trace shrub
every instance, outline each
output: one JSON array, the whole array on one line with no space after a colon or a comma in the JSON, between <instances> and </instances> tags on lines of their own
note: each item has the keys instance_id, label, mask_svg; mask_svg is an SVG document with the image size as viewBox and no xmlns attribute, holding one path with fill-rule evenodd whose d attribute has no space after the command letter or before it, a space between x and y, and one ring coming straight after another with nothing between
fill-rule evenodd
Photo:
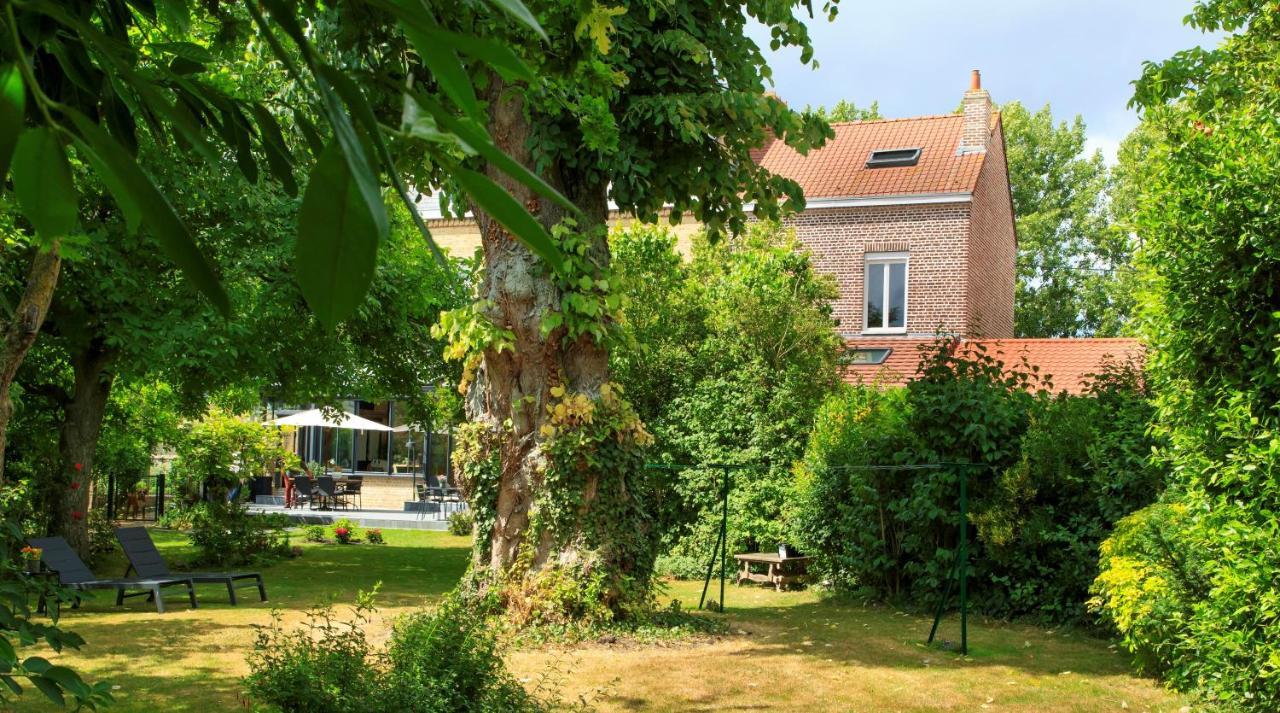
<instances>
[{"instance_id":1,"label":"shrub","mask_svg":"<svg viewBox=\"0 0 1280 713\"><path fill-rule=\"evenodd\" d=\"M353 539L352 530L346 527L340 526L336 526L334 529L334 535L337 542L341 544L351 544Z\"/></svg>"},{"instance_id":2,"label":"shrub","mask_svg":"<svg viewBox=\"0 0 1280 713\"><path fill-rule=\"evenodd\" d=\"M819 410L806 456L799 465L791 524L795 543L815 557L814 570L835 589L923 606L936 602L953 570L958 524L958 467L910 468L926 464L977 463L984 467L969 470L970 567L969 584L973 605L992 616L1028 616L1056 622L1084 621L1090 584L1098 571L1097 549L1117 519L1150 503L1160 491L1161 475L1144 461L1155 443L1145 432L1152 411L1138 371L1133 364L1108 364L1092 379L1088 395L1051 397L1029 391L1041 382L1021 367L1010 368L981 350L967 352L943 341L923 360L921 378L906 388L847 387Z\"/></svg>"},{"instance_id":3,"label":"shrub","mask_svg":"<svg viewBox=\"0 0 1280 713\"><path fill-rule=\"evenodd\" d=\"M461 510L451 513L448 519L448 531L452 534L458 536L467 536L472 534L474 523L474 516L470 510L463 511Z\"/></svg>"},{"instance_id":4,"label":"shrub","mask_svg":"<svg viewBox=\"0 0 1280 713\"><path fill-rule=\"evenodd\" d=\"M170 486L179 499L194 503L201 499L216 502L225 501L230 491L246 477L256 476L279 464L289 469L296 468L299 463L298 457L282 446L280 440L273 430L263 428L256 421L244 419L217 408L211 410L200 420L190 425L177 441L175 448L177 456L170 474Z\"/></svg>"},{"instance_id":5,"label":"shrub","mask_svg":"<svg viewBox=\"0 0 1280 713\"><path fill-rule=\"evenodd\" d=\"M674 555L660 556L655 563L655 574L683 580L701 580L705 575L706 561L690 555Z\"/></svg>"},{"instance_id":6,"label":"shrub","mask_svg":"<svg viewBox=\"0 0 1280 713\"><path fill-rule=\"evenodd\" d=\"M991 593L984 606L989 613L1031 615L1047 621L1085 621L1089 587L1098 573L1098 550L1115 521L1151 503L1162 489L1162 472L1146 461L1156 441L1145 432L1153 411L1133 364L1107 364L1100 375L1093 377L1088 397L1056 397L1033 412L1027 433L1022 437L1020 461L999 475L992 495L975 511L973 519L990 563Z\"/></svg>"},{"instance_id":7,"label":"shrub","mask_svg":"<svg viewBox=\"0 0 1280 713\"><path fill-rule=\"evenodd\" d=\"M366 541L371 544L385 544L385 541L381 529L373 528L366 530L365 537Z\"/></svg>"},{"instance_id":8,"label":"shrub","mask_svg":"<svg viewBox=\"0 0 1280 713\"><path fill-rule=\"evenodd\" d=\"M192 509L191 526L188 535L197 552L196 565L217 567L242 565L289 556L291 551L287 533L288 521L266 516L251 516L244 505L232 503L209 503L204 507Z\"/></svg>"},{"instance_id":9,"label":"shrub","mask_svg":"<svg viewBox=\"0 0 1280 713\"><path fill-rule=\"evenodd\" d=\"M1280 155L1277 76L1279 14L1271 4L1198 1L1188 23L1200 30L1220 32L1223 41L1214 49L1181 52L1166 62L1149 64L1136 86L1146 128L1158 138L1137 167L1136 217L1130 229L1144 240L1137 264L1143 285L1141 325L1152 348L1151 373L1158 411L1152 427L1169 441L1155 455L1169 467L1170 487L1160 503L1128 521L1104 546L1104 568L1098 580L1099 607L1120 630L1130 650L1179 689L1193 689L1225 710L1280 711L1280 555L1276 515L1280 510L1280 376L1277 349L1280 321L1275 289L1280 282Z\"/></svg>"},{"instance_id":10,"label":"shrub","mask_svg":"<svg viewBox=\"0 0 1280 713\"><path fill-rule=\"evenodd\" d=\"M473 613L456 598L449 597L435 611L412 614L396 623L387 651L389 689L394 697L387 701L389 710L411 713L446 713L454 711L479 711L496 713L545 710L544 703L532 697L506 669L495 636L480 617Z\"/></svg>"},{"instance_id":11,"label":"shrub","mask_svg":"<svg viewBox=\"0 0 1280 713\"><path fill-rule=\"evenodd\" d=\"M506 669L495 637L480 618L451 596L434 611L411 614L397 622L385 650L375 650L364 633L373 616L372 595L361 593L351 621L337 621L331 608L314 609L298 628L286 631L278 615L271 626L260 628L248 659L250 674L244 679L249 699L285 713L324 713L349 710L370 713L448 713L457 712L512 713L548 710L553 701L542 701L527 692Z\"/></svg>"},{"instance_id":12,"label":"shrub","mask_svg":"<svg viewBox=\"0 0 1280 713\"><path fill-rule=\"evenodd\" d=\"M326 540L326 530L324 526L320 525L308 525L303 528L304 538L306 541L316 543L324 543Z\"/></svg>"},{"instance_id":13,"label":"shrub","mask_svg":"<svg viewBox=\"0 0 1280 713\"><path fill-rule=\"evenodd\" d=\"M818 411L805 459L797 466L797 480L791 524L792 536L801 549L814 555L814 573L840 591L865 588L879 596L893 598L903 594L905 568L923 555L914 549L920 539L909 537L914 513L909 510L912 481L906 471L873 470L869 466L899 463L913 450L913 440L907 427L909 406L906 390L848 386L828 400Z\"/></svg>"},{"instance_id":14,"label":"shrub","mask_svg":"<svg viewBox=\"0 0 1280 713\"><path fill-rule=\"evenodd\" d=\"M103 557L116 550L116 541L113 523L107 518L104 510L102 508L90 510L87 523L89 547L89 560L91 565L98 563Z\"/></svg>"},{"instance_id":15,"label":"shrub","mask_svg":"<svg viewBox=\"0 0 1280 713\"><path fill-rule=\"evenodd\" d=\"M371 595L361 592L350 621L339 621L330 606L309 610L303 622L293 630L285 629L279 611L273 612L272 625L257 629L252 650L247 657L250 673L245 680L248 697L285 713L324 713L330 711L386 711L377 700L381 685L379 668L365 633L373 612Z\"/></svg>"},{"instance_id":16,"label":"shrub","mask_svg":"<svg viewBox=\"0 0 1280 713\"><path fill-rule=\"evenodd\" d=\"M770 463L768 468L736 471L729 509L730 550L774 547L784 534L783 504L792 480L790 465L802 455L815 410L839 383L838 361L841 345L829 306L836 293L833 280L814 271L810 256L790 230L762 222L738 238L713 244L701 237L695 241L693 261L685 262L675 250L676 240L667 230L641 225L611 234L615 269L631 295L624 332L635 347L611 351L611 365L642 418L662 448L661 460L679 463ZM679 495L654 504L665 509L654 514L669 538L680 541L669 554L699 558L714 547L720 524L722 470L692 469L667 476Z\"/></svg>"},{"instance_id":17,"label":"shrub","mask_svg":"<svg viewBox=\"0 0 1280 713\"><path fill-rule=\"evenodd\" d=\"M187 530L191 528L194 516L196 511L204 509L204 503L187 507L167 507L165 513L155 520L157 527L179 530Z\"/></svg>"}]
</instances>

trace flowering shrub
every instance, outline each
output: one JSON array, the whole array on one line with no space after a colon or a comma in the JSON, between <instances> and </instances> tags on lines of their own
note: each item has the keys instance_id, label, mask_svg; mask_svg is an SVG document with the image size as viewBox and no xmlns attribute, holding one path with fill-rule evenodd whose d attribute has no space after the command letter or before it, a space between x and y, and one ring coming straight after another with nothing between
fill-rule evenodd
<instances>
[{"instance_id":1,"label":"flowering shrub","mask_svg":"<svg viewBox=\"0 0 1280 713\"><path fill-rule=\"evenodd\" d=\"M351 544L352 540L352 531L346 527L339 526L334 529L335 539L342 544Z\"/></svg>"},{"instance_id":2,"label":"flowering shrub","mask_svg":"<svg viewBox=\"0 0 1280 713\"><path fill-rule=\"evenodd\" d=\"M365 534L366 540L371 544L386 544L382 533L380 529L375 528L373 529L368 529Z\"/></svg>"}]
</instances>

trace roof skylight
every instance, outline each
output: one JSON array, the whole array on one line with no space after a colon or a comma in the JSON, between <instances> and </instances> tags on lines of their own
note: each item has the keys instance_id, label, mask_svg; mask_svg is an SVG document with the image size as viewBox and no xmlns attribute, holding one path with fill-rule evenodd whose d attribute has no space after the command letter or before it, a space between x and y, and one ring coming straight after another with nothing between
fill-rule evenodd
<instances>
[{"instance_id":1,"label":"roof skylight","mask_svg":"<svg viewBox=\"0 0 1280 713\"><path fill-rule=\"evenodd\" d=\"M866 168L913 166L917 164L921 153L921 148L904 148L900 149L873 150L866 162Z\"/></svg>"}]
</instances>

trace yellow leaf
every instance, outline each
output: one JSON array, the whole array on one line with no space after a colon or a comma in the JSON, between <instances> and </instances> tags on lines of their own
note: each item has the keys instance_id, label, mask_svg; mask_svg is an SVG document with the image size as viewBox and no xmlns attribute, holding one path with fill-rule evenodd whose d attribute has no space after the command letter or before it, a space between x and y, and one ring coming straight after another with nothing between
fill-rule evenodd
<instances>
[{"instance_id":1,"label":"yellow leaf","mask_svg":"<svg viewBox=\"0 0 1280 713\"><path fill-rule=\"evenodd\" d=\"M552 397L556 398L560 398L564 396L565 392L565 388L562 386L555 386L550 389L550 393Z\"/></svg>"}]
</instances>

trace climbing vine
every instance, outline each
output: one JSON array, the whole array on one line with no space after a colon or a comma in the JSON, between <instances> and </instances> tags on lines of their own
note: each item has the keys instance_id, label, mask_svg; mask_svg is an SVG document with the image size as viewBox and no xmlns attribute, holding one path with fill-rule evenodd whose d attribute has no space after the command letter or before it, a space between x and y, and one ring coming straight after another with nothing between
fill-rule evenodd
<instances>
[{"instance_id":1,"label":"climbing vine","mask_svg":"<svg viewBox=\"0 0 1280 713\"><path fill-rule=\"evenodd\" d=\"M562 339L566 343L572 342L584 335L589 335L599 344L609 346L623 318L622 313L627 301L618 280L593 248L601 243L605 226L597 226L595 230L579 231L573 218L567 218L560 224L552 228L552 232L565 256L564 269L559 272L549 271L560 294L560 310L544 313L541 322L542 337L548 337L558 329L563 329Z\"/></svg>"}]
</instances>

